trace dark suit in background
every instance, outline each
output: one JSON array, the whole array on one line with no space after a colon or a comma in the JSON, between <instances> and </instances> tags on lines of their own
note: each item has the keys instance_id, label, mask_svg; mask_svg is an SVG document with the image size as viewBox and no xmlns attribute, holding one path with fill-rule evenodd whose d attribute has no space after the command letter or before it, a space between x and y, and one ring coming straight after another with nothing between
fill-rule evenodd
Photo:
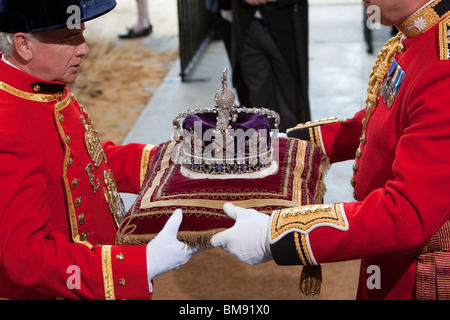
<instances>
[{"instance_id":1,"label":"dark suit in background","mask_svg":"<svg viewBox=\"0 0 450 320\"><path fill-rule=\"evenodd\" d=\"M308 86L308 5L307 0L280 0L257 6L252 6L241 0L232 0L233 19L232 23L230 60L233 68L233 83L237 91L241 105L249 107L265 107L277 111L281 117L281 123L280 130L283 131L299 123L310 121ZM255 14L258 9L261 18L256 18Z\"/></svg>"}]
</instances>

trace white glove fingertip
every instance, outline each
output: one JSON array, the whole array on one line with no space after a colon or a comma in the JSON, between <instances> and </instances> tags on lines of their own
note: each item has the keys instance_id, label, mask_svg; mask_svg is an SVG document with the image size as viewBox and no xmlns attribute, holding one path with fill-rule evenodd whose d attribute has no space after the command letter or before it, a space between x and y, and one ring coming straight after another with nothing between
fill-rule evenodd
<instances>
[{"instance_id":1,"label":"white glove fingertip","mask_svg":"<svg viewBox=\"0 0 450 320\"><path fill-rule=\"evenodd\" d=\"M224 212L231 218L235 220L237 219L237 212L238 207L235 206L231 203L225 203L223 207Z\"/></svg>"}]
</instances>

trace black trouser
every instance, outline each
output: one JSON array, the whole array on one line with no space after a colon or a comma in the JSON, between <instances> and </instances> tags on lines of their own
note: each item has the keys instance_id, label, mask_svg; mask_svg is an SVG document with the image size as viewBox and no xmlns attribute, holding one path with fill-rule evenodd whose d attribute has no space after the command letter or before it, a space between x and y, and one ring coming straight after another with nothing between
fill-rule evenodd
<instances>
[{"instance_id":1,"label":"black trouser","mask_svg":"<svg viewBox=\"0 0 450 320\"><path fill-rule=\"evenodd\" d=\"M301 102L297 101L297 96L301 88L299 82L295 80L291 70L294 66L288 66L273 39L267 27L259 19L253 19L246 34L243 49L239 56L239 64L242 76L242 79L245 83L249 92L249 101L251 105L246 107L264 107L278 112L281 118L280 131L283 132L288 128L293 127L303 121L300 119L301 109Z\"/></svg>"}]
</instances>

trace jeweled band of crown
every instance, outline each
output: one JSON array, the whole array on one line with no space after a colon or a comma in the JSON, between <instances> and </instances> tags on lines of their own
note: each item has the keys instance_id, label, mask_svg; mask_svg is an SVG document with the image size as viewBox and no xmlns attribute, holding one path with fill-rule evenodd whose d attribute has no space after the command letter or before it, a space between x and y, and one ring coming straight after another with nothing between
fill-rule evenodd
<instances>
[{"instance_id":1,"label":"jeweled band of crown","mask_svg":"<svg viewBox=\"0 0 450 320\"><path fill-rule=\"evenodd\" d=\"M185 136L181 142L181 148L180 152L181 160L181 164L186 168L194 172L211 174L215 175L220 174L233 174L250 173L259 171L270 166L272 162L272 155L270 143L267 138L267 133L264 129L259 131L251 130L247 131L248 138L239 134L242 143L239 144L235 134L228 129L223 136L218 131L208 146L204 140L194 131L190 131L189 136Z\"/></svg>"},{"instance_id":2,"label":"jeweled band of crown","mask_svg":"<svg viewBox=\"0 0 450 320\"><path fill-rule=\"evenodd\" d=\"M173 120L174 131L174 140L181 143L180 153L181 163L184 167L194 172L209 174L231 174L250 173L259 171L270 166L273 159L271 141L276 138L280 119L279 115L275 111L264 108L248 108L235 105L235 95L227 89L227 67L222 73L222 88L216 94L214 100L218 106L206 108L189 109L181 113ZM193 115L204 117L215 116L215 126L209 134L205 136L203 128L197 130L192 126L184 131L180 126L180 120ZM244 131L240 128L235 131L235 124L248 116L252 117L263 116L268 125L267 119L275 119L274 125L275 129L271 138L269 130L250 128ZM202 125L201 119L197 124Z\"/></svg>"}]
</instances>

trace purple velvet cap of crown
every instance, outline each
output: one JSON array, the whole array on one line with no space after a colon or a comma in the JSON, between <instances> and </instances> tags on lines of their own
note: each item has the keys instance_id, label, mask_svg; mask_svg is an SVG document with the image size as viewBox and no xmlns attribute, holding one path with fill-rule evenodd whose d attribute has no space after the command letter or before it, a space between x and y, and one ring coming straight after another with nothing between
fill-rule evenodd
<instances>
[{"instance_id":1,"label":"purple velvet cap of crown","mask_svg":"<svg viewBox=\"0 0 450 320\"><path fill-rule=\"evenodd\" d=\"M242 112L238 114L236 122L230 121L229 125L231 129L235 130L241 129L245 131L252 129L256 131L262 130L266 130L268 139L270 136L270 126L269 122L265 116L259 114ZM217 120L217 113L200 113L198 114L192 114L187 116L184 120L182 124L182 128L189 131L194 130L194 126L201 124L202 132L203 134L208 130L213 130L216 128ZM235 107L238 109L240 107Z\"/></svg>"}]
</instances>

